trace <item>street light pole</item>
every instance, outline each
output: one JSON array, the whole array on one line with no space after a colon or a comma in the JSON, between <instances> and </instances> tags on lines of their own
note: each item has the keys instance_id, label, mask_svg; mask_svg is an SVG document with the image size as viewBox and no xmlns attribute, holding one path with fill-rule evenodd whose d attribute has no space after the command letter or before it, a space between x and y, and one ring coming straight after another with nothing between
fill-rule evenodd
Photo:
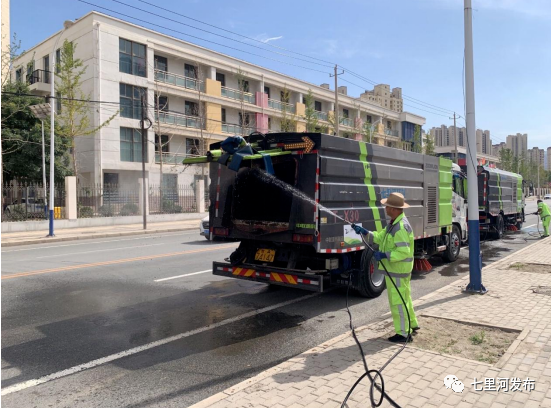
<instances>
[{"instance_id":1,"label":"street light pole","mask_svg":"<svg viewBox=\"0 0 553 409\"><path fill-rule=\"evenodd\" d=\"M474 78L473 55L472 22L472 9L471 0L464 0L464 24L465 46L465 73L466 95L466 110L467 142L469 159L467 161L468 191L468 209L469 245L469 273L470 281L466 288L466 292L471 292L483 294L487 291L482 282L482 264L480 246L479 215L478 200L478 189L476 147L475 110Z\"/></svg>"},{"instance_id":2,"label":"street light pole","mask_svg":"<svg viewBox=\"0 0 553 409\"><path fill-rule=\"evenodd\" d=\"M34 116L41 121L42 133L42 163L43 183L45 206L44 210L46 219L48 216L48 200L47 193L46 176L45 153L45 145L44 124L44 120L48 118L48 113L50 109L50 104L45 103L43 104L33 105L29 107Z\"/></svg>"},{"instance_id":3,"label":"street light pole","mask_svg":"<svg viewBox=\"0 0 553 409\"><path fill-rule=\"evenodd\" d=\"M56 64L55 55L57 46L60 39L65 30L73 25L75 23L69 19L64 22L64 29L60 32L53 48L51 60L52 62L50 79L51 83L50 92L50 117L51 125L50 158L50 189L49 212L49 233L47 237L54 237L54 178L55 156L54 148L55 144L55 121L54 102L56 101L55 96L55 76Z\"/></svg>"}]
</instances>

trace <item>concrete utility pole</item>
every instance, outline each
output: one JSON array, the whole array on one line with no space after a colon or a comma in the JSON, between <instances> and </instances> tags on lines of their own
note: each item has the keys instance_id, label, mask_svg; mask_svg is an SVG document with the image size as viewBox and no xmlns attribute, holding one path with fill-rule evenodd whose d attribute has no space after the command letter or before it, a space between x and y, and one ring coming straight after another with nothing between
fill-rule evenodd
<instances>
[{"instance_id":1,"label":"concrete utility pole","mask_svg":"<svg viewBox=\"0 0 553 409\"><path fill-rule=\"evenodd\" d=\"M458 140L456 123L456 119L457 117L455 112L454 111L454 116L453 118L449 117L449 119L453 119L454 121L454 132L455 152L454 161L457 165L458 163Z\"/></svg>"},{"instance_id":2,"label":"concrete utility pole","mask_svg":"<svg viewBox=\"0 0 553 409\"><path fill-rule=\"evenodd\" d=\"M147 228L147 209L146 174L145 165L146 159L146 150L147 130L150 128L151 124L146 128L145 125L145 121L150 121L147 117L147 96L144 92L141 97L141 119L140 123L141 127L142 157L142 192L143 198L142 202L143 224L143 229L146 230ZM162 200L161 196L159 200ZM160 156L162 153L160 151Z\"/></svg>"},{"instance_id":3,"label":"concrete utility pole","mask_svg":"<svg viewBox=\"0 0 553 409\"><path fill-rule=\"evenodd\" d=\"M340 75L344 74L344 71L342 69L342 73L338 74L337 70L337 65L335 65L334 70L334 75L330 74L329 75L330 77L334 76L335 78L335 102L334 111L335 129L334 131L336 136L339 136L339 113L338 92L338 82L337 78L339 74Z\"/></svg>"},{"instance_id":4,"label":"concrete utility pole","mask_svg":"<svg viewBox=\"0 0 553 409\"><path fill-rule=\"evenodd\" d=\"M482 283L482 264L480 246L479 215L478 200L478 191L476 147L475 114L474 78L473 57L472 24L472 11L471 0L464 0L464 23L465 45L465 73L466 95L466 110L467 142L469 159L467 161L468 189L468 206L469 248L469 257L470 281L466 289L467 292L486 293L487 291Z\"/></svg>"}]
</instances>

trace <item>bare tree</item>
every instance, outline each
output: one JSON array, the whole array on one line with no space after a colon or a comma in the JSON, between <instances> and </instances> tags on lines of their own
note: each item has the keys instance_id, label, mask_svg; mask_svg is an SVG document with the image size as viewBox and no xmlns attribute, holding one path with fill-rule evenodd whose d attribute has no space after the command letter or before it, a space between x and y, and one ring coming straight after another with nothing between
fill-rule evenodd
<instances>
[{"instance_id":1,"label":"bare tree","mask_svg":"<svg viewBox=\"0 0 553 409\"><path fill-rule=\"evenodd\" d=\"M283 90L281 93L281 118L280 116L281 124L281 131L286 132L291 132L296 131L297 127L297 119L293 113L288 112L287 106L289 102L290 96L290 92L285 83Z\"/></svg>"}]
</instances>

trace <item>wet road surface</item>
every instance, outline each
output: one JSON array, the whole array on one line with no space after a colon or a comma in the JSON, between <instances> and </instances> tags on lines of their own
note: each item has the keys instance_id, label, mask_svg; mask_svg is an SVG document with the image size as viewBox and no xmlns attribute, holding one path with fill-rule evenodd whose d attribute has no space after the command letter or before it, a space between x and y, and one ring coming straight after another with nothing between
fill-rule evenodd
<instances>
[{"instance_id":1,"label":"wet road surface","mask_svg":"<svg viewBox=\"0 0 553 409\"><path fill-rule=\"evenodd\" d=\"M225 242L210 243L194 232L125 238L56 243L50 245L11 247L2 252L2 404L7 407L46 406L164 406L188 406L347 331L348 323L345 308L345 291L341 289L319 294L212 276L210 270L212 260L222 261L238 244ZM463 248L457 263L445 264L438 258L431 260L434 269L428 273L414 273L412 285L414 299L440 288L468 273L468 249ZM509 234L501 241L482 242L483 263L493 262L533 242L532 237L524 233ZM384 294L377 299L367 300L354 295L350 301L356 326L372 322L388 311L387 298ZM528 216L524 232L535 232L536 216ZM529 203L527 213L534 211Z\"/></svg>"}]
</instances>

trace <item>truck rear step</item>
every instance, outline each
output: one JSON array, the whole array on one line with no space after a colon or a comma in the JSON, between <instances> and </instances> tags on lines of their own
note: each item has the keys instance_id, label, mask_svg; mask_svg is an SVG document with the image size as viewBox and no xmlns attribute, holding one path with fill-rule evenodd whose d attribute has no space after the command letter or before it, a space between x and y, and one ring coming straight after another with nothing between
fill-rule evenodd
<instances>
[{"instance_id":1,"label":"truck rear step","mask_svg":"<svg viewBox=\"0 0 553 409\"><path fill-rule=\"evenodd\" d=\"M323 287L324 277L320 275L299 273L294 271L266 266L261 266L245 265L233 266L229 263L213 262L213 275L228 277L260 282L269 284L273 284L319 292L323 292Z\"/></svg>"}]
</instances>

